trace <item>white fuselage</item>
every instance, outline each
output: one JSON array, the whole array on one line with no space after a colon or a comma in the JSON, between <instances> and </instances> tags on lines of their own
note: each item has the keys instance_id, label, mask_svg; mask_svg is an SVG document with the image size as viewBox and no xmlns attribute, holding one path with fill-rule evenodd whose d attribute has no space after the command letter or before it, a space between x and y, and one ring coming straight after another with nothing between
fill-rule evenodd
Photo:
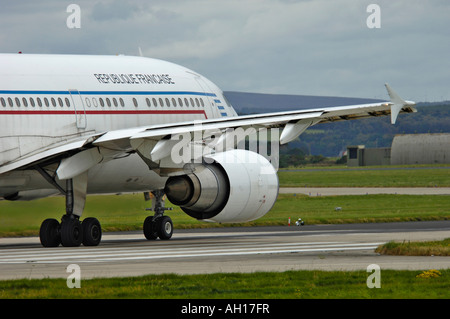
<instances>
[{"instance_id":1,"label":"white fuselage","mask_svg":"<svg viewBox=\"0 0 450 319\"><path fill-rule=\"evenodd\" d=\"M159 60L140 57L118 56L40 55L12 54L0 54L0 166L31 155L48 147L66 143L82 136L135 127L235 116L236 112L226 101L222 91L210 81L190 70L175 64ZM165 180L150 170L137 155L133 154L122 159L101 163L89 171L88 193L110 193L151 190L163 186ZM45 188L50 195L55 189L36 172L24 170L0 174L0 197L20 191L40 190L45 195Z\"/></svg>"}]
</instances>

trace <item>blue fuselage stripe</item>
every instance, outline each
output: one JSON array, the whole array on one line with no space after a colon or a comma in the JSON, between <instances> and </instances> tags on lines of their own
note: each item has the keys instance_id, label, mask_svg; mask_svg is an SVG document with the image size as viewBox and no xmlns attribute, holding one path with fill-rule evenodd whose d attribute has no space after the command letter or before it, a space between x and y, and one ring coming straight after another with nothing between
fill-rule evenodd
<instances>
[{"instance_id":1,"label":"blue fuselage stripe","mask_svg":"<svg viewBox=\"0 0 450 319\"><path fill-rule=\"evenodd\" d=\"M214 97L217 95L213 93L196 92L186 91L79 91L73 90L61 91L27 90L0 90L0 94L13 94L42 95L66 95L79 93L83 95L186 95L209 96Z\"/></svg>"}]
</instances>

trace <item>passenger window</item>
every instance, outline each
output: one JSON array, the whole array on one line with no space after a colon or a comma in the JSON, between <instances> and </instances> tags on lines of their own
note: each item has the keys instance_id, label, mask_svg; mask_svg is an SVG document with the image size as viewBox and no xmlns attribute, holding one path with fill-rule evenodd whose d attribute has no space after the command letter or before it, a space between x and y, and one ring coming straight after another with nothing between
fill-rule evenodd
<instances>
[{"instance_id":1,"label":"passenger window","mask_svg":"<svg viewBox=\"0 0 450 319\"><path fill-rule=\"evenodd\" d=\"M116 98L113 98L113 103L116 108L118 105L118 103Z\"/></svg>"},{"instance_id":2,"label":"passenger window","mask_svg":"<svg viewBox=\"0 0 450 319\"><path fill-rule=\"evenodd\" d=\"M175 98L172 98L172 103L175 108L177 106Z\"/></svg>"},{"instance_id":3,"label":"passenger window","mask_svg":"<svg viewBox=\"0 0 450 319\"><path fill-rule=\"evenodd\" d=\"M10 107L13 107L13 102L12 98L8 98L8 102Z\"/></svg>"},{"instance_id":4,"label":"passenger window","mask_svg":"<svg viewBox=\"0 0 450 319\"><path fill-rule=\"evenodd\" d=\"M70 107L70 100L67 98L65 98L65 102L67 107Z\"/></svg>"},{"instance_id":5,"label":"passenger window","mask_svg":"<svg viewBox=\"0 0 450 319\"><path fill-rule=\"evenodd\" d=\"M200 103L202 107L206 106L204 104L203 98L200 98Z\"/></svg>"},{"instance_id":6,"label":"passenger window","mask_svg":"<svg viewBox=\"0 0 450 319\"><path fill-rule=\"evenodd\" d=\"M85 102L87 107L90 107L91 105L89 98L85 98Z\"/></svg>"},{"instance_id":7,"label":"passenger window","mask_svg":"<svg viewBox=\"0 0 450 319\"><path fill-rule=\"evenodd\" d=\"M197 107L200 107L200 104L198 98L195 98L195 100Z\"/></svg>"},{"instance_id":8,"label":"passenger window","mask_svg":"<svg viewBox=\"0 0 450 319\"><path fill-rule=\"evenodd\" d=\"M111 107L111 103L109 98L106 98L106 102L108 107Z\"/></svg>"},{"instance_id":9,"label":"passenger window","mask_svg":"<svg viewBox=\"0 0 450 319\"><path fill-rule=\"evenodd\" d=\"M28 102L27 102L26 98L22 98L23 105L26 107L28 106Z\"/></svg>"},{"instance_id":10,"label":"passenger window","mask_svg":"<svg viewBox=\"0 0 450 319\"><path fill-rule=\"evenodd\" d=\"M190 98L190 103L193 108L195 106L194 102L192 98Z\"/></svg>"},{"instance_id":11,"label":"passenger window","mask_svg":"<svg viewBox=\"0 0 450 319\"><path fill-rule=\"evenodd\" d=\"M35 103L34 99L30 97L29 99L30 101L30 105L33 107L35 107Z\"/></svg>"},{"instance_id":12,"label":"passenger window","mask_svg":"<svg viewBox=\"0 0 450 319\"><path fill-rule=\"evenodd\" d=\"M38 106L41 107L42 107L42 102L40 98L38 96L37 100Z\"/></svg>"},{"instance_id":13,"label":"passenger window","mask_svg":"<svg viewBox=\"0 0 450 319\"><path fill-rule=\"evenodd\" d=\"M156 107L157 106L157 102L155 98L152 98L153 105Z\"/></svg>"},{"instance_id":14,"label":"passenger window","mask_svg":"<svg viewBox=\"0 0 450 319\"><path fill-rule=\"evenodd\" d=\"M98 105L96 98L92 98L92 103L94 107L97 107Z\"/></svg>"},{"instance_id":15,"label":"passenger window","mask_svg":"<svg viewBox=\"0 0 450 319\"><path fill-rule=\"evenodd\" d=\"M104 107L105 103L104 105L104 102L102 98L99 98L100 106L103 107Z\"/></svg>"},{"instance_id":16,"label":"passenger window","mask_svg":"<svg viewBox=\"0 0 450 319\"><path fill-rule=\"evenodd\" d=\"M181 106L179 107L183 107L183 103L181 98L178 98L178 104Z\"/></svg>"},{"instance_id":17,"label":"passenger window","mask_svg":"<svg viewBox=\"0 0 450 319\"><path fill-rule=\"evenodd\" d=\"M119 98L120 105L123 107L125 106L124 102L122 98Z\"/></svg>"},{"instance_id":18,"label":"passenger window","mask_svg":"<svg viewBox=\"0 0 450 319\"><path fill-rule=\"evenodd\" d=\"M146 102L148 107L151 107L151 103L149 98L146 98Z\"/></svg>"},{"instance_id":19,"label":"passenger window","mask_svg":"<svg viewBox=\"0 0 450 319\"><path fill-rule=\"evenodd\" d=\"M1 103L3 107L6 107L6 102L4 98L2 98L4 97L0 98Z\"/></svg>"},{"instance_id":20,"label":"passenger window","mask_svg":"<svg viewBox=\"0 0 450 319\"><path fill-rule=\"evenodd\" d=\"M159 98L159 103L161 107L164 107L164 103L162 98Z\"/></svg>"},{"instance_id":21,"label":"passenger window","mask_svg":"<svg viewBox=\"0 0 450 319\"><path fill-rule=\"evenodd\" d=\"M51 98L51 102L54 108L55 106L56 108L56 100L53 98Z\"/></svg>"},{"instance_id":22,"label":"passenger window","mask_svg":"<svg viewBox=\"0 0 450 319\"><path fill-rule=\"evenodd\" d=\"M168 98L166 98L165 100L166 102L166 104L169 108L170 106L170 102Z\"/></svg>"},{"instance_id":23,"label":"passenger window","mask_svg":"<svg viewBox=\"0 0 450 319\"><path fill-rule=\"evenodd\" d=\"M138 103L136 99L136 98L131 99L133 100L133 103L135 107L138 107Z\"/></svg>"},{"instance_id":24,"label":"passenger window","mask_svg":"<svg viewBox=\"0 0 450 319\"><path fill-rule=\"evenodd\" d=\"M19 98L15 98L16 105L19 107L21 106L20 103L20 99Z\"/></svg>"},{"instance_id":25,"label":"passenger window","mask_svg":"<svg viewBox=\"0 0 450 319\"><path fill-rule=\"evenodd\" d=\"M49 102L47 98L44 98L44 102L46 107L49 107Z\"/></svg>"},{"instance_id":26,"label":"passenger window","mask_svg":"<svg viewBox=\"0 0 450 319\"><path fill-rule=\"evenodd\" d=\"M61 98L58 98L58 102L60 107L63 107L63 102Z\"/></svg>"}]
</instances>

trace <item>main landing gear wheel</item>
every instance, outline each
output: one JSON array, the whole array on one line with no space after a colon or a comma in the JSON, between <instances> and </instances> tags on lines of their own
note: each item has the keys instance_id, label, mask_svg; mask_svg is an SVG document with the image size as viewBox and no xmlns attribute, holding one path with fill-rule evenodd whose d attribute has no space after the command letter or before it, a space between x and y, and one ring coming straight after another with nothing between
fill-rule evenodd
<instances>
[{"instance_id":1,"label":"main landing gear wheel","mask_svg":"<svg viewBox=\"0 0 450 319\"><path fill-rule=\"evenodd\" d=\"M145 219L143 227L145 237L149 240L154 240L158 238L158 237L162 240L167 240L171 238L173 234L173 223L170 217L166 216L163 216L156 219L152 216L150 216Z\"/></svg>"},{"instance_id":2,"label":"main landing gear wheel","mask_svg":"<svg viewBox=\"0 0 450 319\"><path fill-rule=\"evenodd\" d=\"M71 216L65 215L63 218L61 225L61 244L65 247L75 247L80 246L83 240L83 229L81 223L78 218Z\"/></svg>"},{"instance_id":3,"label":"main landing gear wheel","mask_svg":"<svg viewBox=\"0 0 450 319\"><path fill-rule=\"evenodd\" d=\"M82 223L75 216L64 215L60 224L56 219L47 219L41 224L40 231L40 238L41 244L45 247L56 247L61 244L65 247L75 247L79 246L83 243L84 246L96 246L100 243L102 235L101 227L99 221L95 218L85 218Z\"/></svg>"},{"instance_id":4,"label":"main landing gear wheel","mask_svg":"<svg viewBox=\"0 0 450 319\"><path fill-rule=\"evenodd\" d=\"M40 240L41 244L45 247L55 247L59 246L61 242L60 229L60 223L55 219L47 219L41 224L40 231Z\"/></svg>"},{"instance_id":5,"label":"main landing gear wheel","mask_svg":"<svg viewBox=\"0 0 450 319\"><path fill-rule=\"evenodd\" d=\"M101 241L102 233L101 227L99 221L95 218L87 218L82 221L83 234L83 240L82 242L84 246L95 246L99 245L100 241Z\"/></svg>"}]
</instances>

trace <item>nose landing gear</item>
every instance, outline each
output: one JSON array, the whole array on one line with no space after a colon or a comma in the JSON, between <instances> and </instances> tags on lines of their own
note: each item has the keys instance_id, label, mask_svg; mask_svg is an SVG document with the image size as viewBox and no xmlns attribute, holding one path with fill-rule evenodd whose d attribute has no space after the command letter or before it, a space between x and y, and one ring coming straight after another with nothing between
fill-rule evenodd
<instances>
[{"instance_id":1,"label":"nose landing gear","mask_svg":"<svg viewBox=\"0 0 450 319\"><path fill-rule=\"evenodd\" d=\"M173 223L170 217L163 215L166 210L172 210L172 208L166 208L163 196L165 191L161 190L151 192L154 196L152 200L152 208L147 210L152 210L155 212L154 216L148 216L145 220L143 225L143 229L144 235L148 240L154 240L158 238L158 237L162 240L167 240L171 238L173 233ZM144 193L146 200L150 199L149 193Z\"/></svg>"}]
</instances>

